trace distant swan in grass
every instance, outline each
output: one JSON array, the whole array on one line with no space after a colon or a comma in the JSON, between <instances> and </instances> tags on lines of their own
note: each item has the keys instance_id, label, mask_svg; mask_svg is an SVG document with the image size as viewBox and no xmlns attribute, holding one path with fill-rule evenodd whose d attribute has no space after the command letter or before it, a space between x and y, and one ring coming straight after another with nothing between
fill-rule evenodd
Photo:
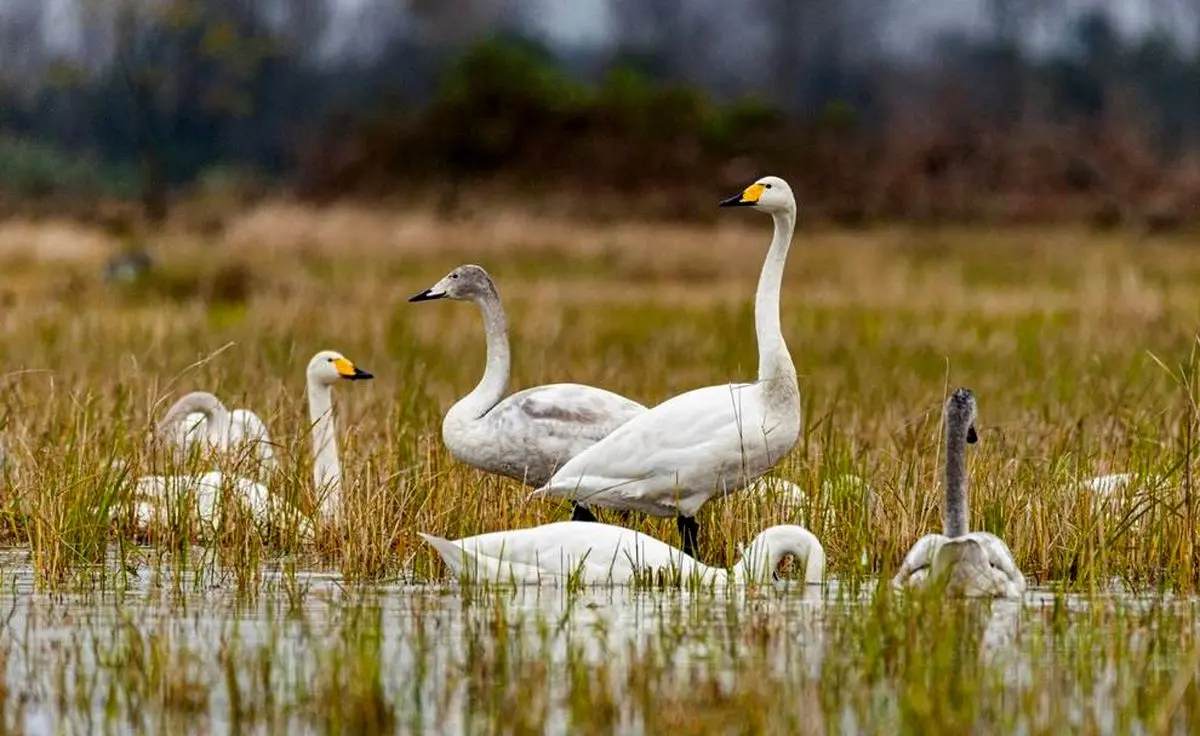
<instances>
[{"instance_id":1,"label":"distant swan in grass","mask_svg":"<svg viewBox=\"0 0 1200 736\"><path fill-rule=\"evenodd\" d=\"M556 469L630 419L646 412L645 406L604 389L572 383L549 384L519 391L505 398L510 376L510 352L506 319L495 284L487 272L476 264L459 266L428 289L410 298L411 302L446 299L473 301L482 312L487 343L487 360L484 375L476 387L447 411L442 426L443 440L453 456L463 463L537 487L547 482ZM588 508L576 506L574 520L595 521Z\"/></svg>"},{"instance_id":2,"label":"distant swan in grass","mask_svg":"<svg viewBox=\"0 0 1200 736\"><path fill-rule=\"evenodd\" d=\"M1099 499L1106 500L1115 500L1121 497L1128 488L1132 487L1134 491L1133 496L1137 498L1143 497L1152 492L1160 492L1166 490L1168 486L1167 479L1160 475L1152 473L1147 474L1135 473L1115 473L1093 477L1081 482L1081 488L1096 494Z\"/></svg>"},{"instance_id":3,"label":"distant swan in grass","mask_svg":"<svg viewBox=\"0 0 1200 736\"><path fill-rule=\"evenodd\" d=\"M815 535L800 526L784 525L770 527L756 537L732 570L707 566L666 543L632 529L600 523L565 521L519 530L494 532L453 541L426 534L419 535L433 546L455 575L477 582L537 584L566 582L622 585L653 578L660 572L677 571L682 583L746 583L770 581L780 561L790 553L804 569L804 582L818 585L824 580L825 552Z\"/></svg>"},{"instance_id":4,"label":"distant swan in grass","mask_svg":"<svg viewBox=\"0 0 1200 736\"><path fill-rule=\"evenodd\" d=\"M958 388L947 400L945 408L946 449L944 534L931 534L921 538L908 553L893 581L894 586L922 586L933 580L945 580L948 593L961 596L1018 598L1025 592L1026 581L1017 567L1007 546L999 537L986 532L969 532L965 452L967 443L976 443L977 437L974 425L976 414L976 401L970 389Z\"/></svg>"},{"instance_id":5,"label":"distant swan in grass","mask_svg":"<svg viewBox=\"0 0 1200 736\"><path fill-rule=\"evenodd\" d=\"M808 526L814 526L816 516L812 516L813 494L798 484L778 477L764 476L746 487L745 494L756 496L762 501L774 501L786 514L805 513L808 517L800 522ZM840 497L851 497L862 502L872 517L879 512L879 496L865 479L855 474L844 473L823 479L820 484L820 496L824 501L821 515L826 525L838 523L834 501Z\"/></svg>"},{"instance_id":6,"label":"distant swan in grass","mask_svg":"<svg viewBox=\"0 0 1200 736\"><path fill-rule=\"evenodd\" d=\"M253 411L242 409L228 410L213 393L196 391L185 395L173 404L159 423L157 430L159 434L185 453L197 445L223 454L249 447L264 470L271 471L275 466L274 450L264 423Z\"/></svg>"},{"instance_id":7,"label":"distant swan in grass","mask_svg":"<svg viewBox=\"0 0 1200 736\"><path fill-rule=\"evenodd\" d=\"M789 184L778 177L764 177L720 205L755 207L771 215L775 224L773 238L760 275L755 302L755 323L758 348L758 377L754 383L726 384L698 389L673 397L623 424L612 433L571 459L532 495L562 497L587 505L676 517L684 552L694 557L698 552L696 512L710 499L738 491L771 469L794 447L801 430L800 399L796 372L782 333L780 321L780 295L784 268L795 224L796 206Z\"/></svg>"},{"instance_id":8,"label":"distant swan in grass","mask_svg":"<svg viewBox=\"0 0 1200 736\"><path fill-rule=\"evenodd\" d=\"M207 536L215 535L222 518L222 499L233 499L258 524L266 523L283 510L264 484L217 471L213 471L195 476L148 476L138 479L135 490L135 521L138 530L143 532L152 526L166 524L172 505L185 500ZM373 378L372 374L357 367L340 353L326 350L316 354L308 364L306 372L313 455L314 484L319 498L320 515L327 520L335 518L341 507L341 468L337 445L332 402L332 386L342 380L360 380ZM311 525L301 520L301 531L307 536L311 534Z\"/></svg>"}]
</instances>

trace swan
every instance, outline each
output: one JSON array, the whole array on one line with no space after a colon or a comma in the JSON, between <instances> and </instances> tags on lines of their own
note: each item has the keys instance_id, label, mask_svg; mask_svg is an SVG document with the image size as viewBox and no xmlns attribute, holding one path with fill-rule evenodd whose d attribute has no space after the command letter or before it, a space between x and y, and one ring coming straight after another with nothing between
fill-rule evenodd
<instances>
[{"instance_id":1,"label":"swan","mask_svg":"<svg viewBox=\"0 0 1200 736\"><path fill-rule=\"evenodd\" d=\"M800 400L797 377L780 325L780 295L783 272L795 222L796 205L788 183L770 175L747 187L742 193L721 202L721 206L753 206L770 214L774 222L773 238L760 275L755 304L755 319L758 348L758 377L755 383L729 384L696 389L670 399L629 420L606 437L566 462L544 485L533 492L534 497L564 497L583 504L676 517L684 552L696 558L698 550L698 525L694 517L705 501L739 490L768 471L793 448L801 431Z\"/></svg>"},{"instance_id":2,"label":"swan","mask_svg":"<svg viewBox=\"0 0 1200 736\"><path fill-rule=\"evenodd\" d=\"M194 391L183 396L170 407L157 427L157 432L184 453L199 445L224 454L249 444L263 469L273 470L275 466L274 451L264 422L252 411L245 409L228 410L214 394L202 391Z\"/></svg>"},{"instance_id":3,"label":"swan","mask_svg":"<svg viewBox=\"0 0 1200 736\"><path fill-rule=\"evenodd\" d=\"M792 553L803 566L805 584L820 584L824 579L825 552L817 537L802 527L790 525L771 526L756 537L732 570L707 566L666 543L632 529L595 522L562 521L524 529L489 533L455 540L419 533L439 554L455 575L477 582L538 584L563 582L622 585L653 578L657 572L678 572L682 581L701 583L749 583L770 581L782 557Z\"/></svg>"},{"instance_id":4,"label":"swan","mask_svg":"<svg viewBox=\"0 0 1200 736\"><path fill-rule=\"evenodd\" d=\"M136 530L143 533L152 526L166 524L173 499L176 506L184 500L203 527L202 531L209 537L216 535L222 516L222 499L234 499L256 523L262 524L273 518L277 510L272 495L264 484L218 471L211 471L198 475L167 476L155 475L138 478L134 491L134 520ZM328 520L335 518L341 504L341 471L336 440L332 403L332 386L342 380L362 380L374 378L372 374L359 368L337 351L324 350L313 356L306 369L307 387L313 449L314 484L320 500L319 507L322 518ZM311 525L302 520L301 533L311 537Z\"/></svg>"},{"instance_id":5,"label":"swan","mask_svg":"<svg viewBox=\"0 0 1200 736\"><path fill-rule=\"evenodd\" d=\"M878 494L863 477L854 474L843 473L822 479L820 486L820 495L825 501L821 509L821 518L826 527L837 523L836 505L831 502L840 496L844 496L861 499L874 519L880 512L880 499ZM778 477L765 476L746 486L744 495L754 497L759 501L777 504L785 514L807 514L814 511L812 495L802 486ZM800 523L813 526L817 520L815 516Z\"/></svg>"},{"instance_id":6,"label":"swan","mask_svg":"<svg viewBox=\"0 0 1200 736\"><path fill-rule=\"evenodd\" d=\"M510 375L510 352L506 320L497 289L490 275L480 266L469 264L457 267L431 287L411 297L410 302L446 299L474 301L483 315L487 346L487 359L484 375L476 387L447 411L442 426L442 438L453 457L463 463L517 480L535 488L545 484L560 466L635 416L645 413L646 406L601 388L571 383L557 383L526 389L505 397ZM576 505L572 520L596 521L588 508Z\"/></svg>"},{"instance_id":7,"label":"swan","mask_svg":"<svg viewBox=\"0 0 1200 736\"><path fill-rule=\"evenodd\" d=\"M1007 546L998 536L985 532L968 532L968 511L966 475L965 446L977 442L975 427L976 403L973 393L968 388L959 388L952 393L945 406L946 448L944 534L925 535L912 547L892 582L897 587L926 585L930 580L944 580L950 594L977 597L1019 598L1025 591L1026 581L1017 567Z\"/></svg>"}]
</instances>

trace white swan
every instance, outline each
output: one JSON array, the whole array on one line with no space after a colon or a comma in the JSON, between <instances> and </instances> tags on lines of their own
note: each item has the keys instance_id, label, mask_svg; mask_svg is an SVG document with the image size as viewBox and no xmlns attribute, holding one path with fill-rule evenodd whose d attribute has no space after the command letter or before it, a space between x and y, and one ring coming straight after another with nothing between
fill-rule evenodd
<instances>
[{"instance_id":1,"label":"white swan","mask_svg":"<svg viewBox=\"0 0 1200 736\"><path fill-rule=\"evenodd\" d=\"M218 533L223 516L222 500L236 502L257 524L264 524L286 509L277 502L264 484L218 471L213 471L193 476L147 476L138 479L134 492L134 520L136 530L142 534L155 525L166 525L173 509L193 514L202 526L201 533L210 538ZM341 472L336 439L332 405L332 386L341 380L371 379L373 375L357 367L340 353L328 350L317 353L309 362L306 371L314 466L314 480L321 516L327 520L335 518L341 503ZM303 536L311 536L311 525L302 519L300 528Z\"/></svg>"},{"instance_id":2,"label":"white swan","mask_svg":"<svg viewBox=\"0 0 1200 736\"><path fill-rule=\"evenodd\" d=\"M476 387L447 411L442 426L442 438L452 455L461 462L538 487L547 482L556 469L630 419L646 412L646 406L600 388L571 383L558 383L526 389L504 398L510 375L510 352L505 314L494 282L482 267L463 264L432 286L408 300L414 302L446 298L475 302L483 315L487 344L487 360L484 375ZM595 521L594 516L585 508L576 505L574 520Z\"/></svg>"},{"instance_id":3,"label":"white swan","mask_svg":"<svg viewBox=\"0 0 1200 736\"><path fill-rule=\"evenodd\" d=\"M670 399L631 420L563 465L533 496L557 496L594 506L639 511L658 516L676 516L684 551L696 557L698 526L693 516L711 498L737 491L768 471L794 447L801 429L800 399L796 373L780 325L780 295L783 272L795 222L796 205L789 184L777 177L764 177L745 189L741 194L721 202L721 206L754 206L772 215L775 231L758 283L754 314L758 347L758 377L755 383L718 385L694 390Z\"/></svg>"},{"instance_id":4,"label":"white swan","mask_svg":"<svg viewBox=\"0 0 1200 736\"><path fill-rule=\"evenodd\" d=\"M824 579L825 553L818 539L803 527L787 525L770 527L756 537L732 570L706 566L672 546L632 529L594 522L564 521L523 529L490 533L453 541L426 534L419 535L433 546L455 575L477 582L538 584L565 582L620 585L649 580L662 573L678 573L681 583L742 583L770 581L782 557L792 553L803 566L805 583L820 584Z\"/></svg>"},{"instance_id":5,"label":"white swan","mask_svg":"<svg viewBox=\"0 0 1200 736\"><path fill-rule=\"evenodd\" d=\"M985 532L969 532L965 452L967 443L975 443L977 439L975 428L976 402L970 389L958 388L947 400L945 410L946 451L944 533L923 536L907 554L900 569L892 581L895 587L922 586L934 580L945 582L949 594L976 597L1019 598L1025 591L1026 581L1017 567L1007 546L998 536Z\"/></svg>"},{"instance_id":6,"label":"white swan","mask_svg":"<svg viewBox=\"0 0 1200 736\"><path fill-rule=\"evenodd\" d=\"M205 448L223 454L249 447L262 467L269 471L275 468L274 451L265 424L253 411L242 409L228 410L213 393L196 391L185 395L172 405L158 425L157 432L186 454L194 446L201 445Z\"/></svg>"},{"instance_id":7,"label":"white swan","mask_svg":"<svg viewBox=\"0 0 1200 736\"><path fill-rule=\"evenodd\" d=\"M802 525L814 527L817 523L812 494L800 485L778 477L765 476L746 486L744 495L756 497L758 501L774 503L779 506L785 514L803 514L805 518L799 519ZM827 527L837 523L836 505L831 501L839 497L851 497L861 500L867 508L869 514L873 519L880 511L880 500L877 493L863 477L854 474L844 473L821 480L819 496L825 500L820 509L821 520Z\"/></svg>"}]
</instances>

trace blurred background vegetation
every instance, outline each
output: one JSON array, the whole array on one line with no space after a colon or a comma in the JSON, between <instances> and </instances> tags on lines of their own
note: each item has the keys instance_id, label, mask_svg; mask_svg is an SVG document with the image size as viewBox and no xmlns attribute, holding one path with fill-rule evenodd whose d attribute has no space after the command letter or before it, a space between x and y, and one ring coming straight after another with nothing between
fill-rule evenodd
<instances>
[{"instance_id":1,"label":"blurred background vegetation","mask_svg":"<svg viewBox=\"0 0 1200 736\"><path fill-rule=\"evenodd\" d=\"M602 214L614 202L645 215L683 219L711 216L712 196L769 171L790 178L809 216L851 226L885 220L1014 222L1060 220L1171 229L1200 214L1200 3L1184 0L1131 0L1122 4L1060 0L738 0L58 0L0 0L0 214L48 213L159 222L184 203L201 201L214 210L243 207L274 193L320 202L347 198L430 205L451 213L477 198L563 205L583 214ZM918 23L938 8L961 22Z\"/></svg>"}]
</instances>

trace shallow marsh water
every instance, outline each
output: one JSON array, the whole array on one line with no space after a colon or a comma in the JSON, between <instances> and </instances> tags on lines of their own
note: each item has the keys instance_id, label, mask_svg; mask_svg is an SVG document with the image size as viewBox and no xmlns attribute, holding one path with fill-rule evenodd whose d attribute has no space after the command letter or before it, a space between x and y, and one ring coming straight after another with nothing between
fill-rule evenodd
<instances>
[{"instance_id":1,"label":"shallow marsh water","mask_svg":"<svg viewBox=\"0 0 1200 736\"><path fill-rule=\"evenodd\" d=\"M667 589L468 588L454 583L346 586L333 574L294 571L280 564L264 570L258 590L240 595L223 586L171 579L146 567L103 592L38 593L23 550L6 553L1 600L4 729L32 733L168 732L177 733L429 732L446 733L574 732L885 733L954 729L985 733L1187 733L1197 726L1200 704L1192 677L1198 664L1193 643L1200 612L1194 599L1122 594L1066 595L1035 589L1021 602L946 603L933 596L894 596L872 583L815 587L784 581L765 587L720 592Z\"/></svg>"}]
</instances>

